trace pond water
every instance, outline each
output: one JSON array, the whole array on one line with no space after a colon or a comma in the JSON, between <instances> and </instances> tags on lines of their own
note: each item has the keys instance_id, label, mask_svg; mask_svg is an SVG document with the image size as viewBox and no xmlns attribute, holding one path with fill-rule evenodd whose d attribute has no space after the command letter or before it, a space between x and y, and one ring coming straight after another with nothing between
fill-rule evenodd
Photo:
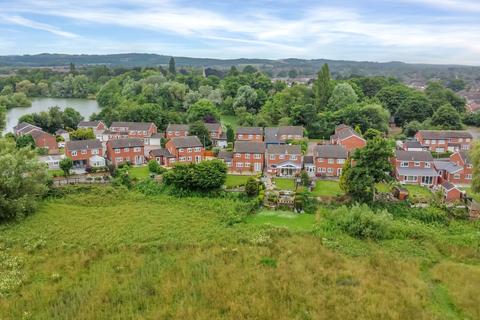
<instances>
[{"instance_id":1,"label":"pond water","mask_svg":"<svg viewBox=\"0 0 480 320\"><path fill-rule=\"evenodd\" d=\"M78 111L87 121L92 113L99 112L99 107L96 100L67 98L32 98L32 106L27 108L14 108L7 110L7 115L6 132L11 132L14 126L16 126L20 117L26 114L35 113L46 111L53 106L58 106L62 110L67 107L71 107Z\"/></svg>"}]
</instances>

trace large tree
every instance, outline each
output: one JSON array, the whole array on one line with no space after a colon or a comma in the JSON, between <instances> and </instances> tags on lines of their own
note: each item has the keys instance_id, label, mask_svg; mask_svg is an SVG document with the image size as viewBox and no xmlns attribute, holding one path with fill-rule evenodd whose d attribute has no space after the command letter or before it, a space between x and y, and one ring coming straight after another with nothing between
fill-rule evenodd
<instances>
[{"instance_id":1,"label":"large tree","mask_svg":"<svg viewBox=\"0 0 480 320\"><path fill-rule=\"evenodd\" d=\"M6 125L6 110L5 106L1 105L0 106L0 132L1 132L5 129Z\"/></svg>"},{"instance_id":2,"label":"large tree","mask_svg":"<svg viewBox=\"0 0 480 320\"><path fill-rule=\"evenodd\" d=\"M215 122L219 120L219 113L217 109L210 100L203 99L199 99L196 103L189 107L187 114L187 118L189 122L194 122L198 120L208 122Z\"/></svg>"},{"instance_id":3,"label":"large tree","mask_svg":"<svg viewBox=\"0 0 480 320\"><path fill-rule=\"evenodd\" d=\"M324 64L318 74L313 86L315 98L315 105L317 108L317 110L322 110L327 108L329 99L332 94L333 90L333 80L332 82L328 64Z\"/></svg>"},{"instance_id":4,"label":"large tree","mask_svg":"<svg viewBox=\"0 0 480 320\"><path fill-rule=\"evenodd\" d=\"M11 218L22 217L32 212L36 207L39 199L44 195L47 190L47 186L48 176L45 165L38 162L36 158L35 152L27 148L23 148L17 149L14 142L4 139L0 139L0 190L2 190L0 194L0 220L13 219Z\"/></svg>"},{"instance_id":5,"label":"large tree","mask_svg":"<svg viewBox=\"0 0 480 320\"><path fill-rule=\"evenodd\" d=\"M168 69L171 74L175 75L176 73L176 65L174 57L171 57L169 61L169 69Z\"/></svg>"},{"instance_id":6,"label":"large tree","mask_svg":"<svg viewBox=\"0 0 480 320\"><path fill-rule=\"evenodd\" d=\"M204 145L204 147L208 147L212 145L212 140L211 142L210 134L204 123L200 121L198 121L191 124L190 123L189 130L189 134L195 136L197 136Z\"/></svg>"},{"instance_id":7,"label":"large tree","mask_svg":"<svg viewBox=\"0 0 480 320\"><path fill-rule=\"evenodd\" d=\"M328 102L328 108L333 111L341 109L345 107L358 101L358 97L350 84L346 83L340 83L336 85Z\"/></svg>"},{"instance_id":8,"label":"large tree","mask_svg":"<svg viewBox=\"0 0 480 320\"><path fill-rule=\"evenodd\" d=\"M450 105L451 104L446 104L437 109L433 115L431 119L431 123L436 126L438 126L442 129L451 130L458 130L462 128L462 123L460 115L457 110Z\"/></svg>"}]
</instances>

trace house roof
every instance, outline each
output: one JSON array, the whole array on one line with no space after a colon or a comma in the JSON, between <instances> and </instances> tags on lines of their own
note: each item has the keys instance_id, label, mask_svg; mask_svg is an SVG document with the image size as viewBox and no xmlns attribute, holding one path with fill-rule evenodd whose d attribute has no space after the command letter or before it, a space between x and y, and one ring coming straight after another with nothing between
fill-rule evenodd
<instances>
[{"instance_id":1,"label":"house roof","mask_svg":"<svg viewBox=\"0 0 480 320\"><path fill-rule=\"evenodd\" d=\"M468 131L460 130L420 130L418 133L422 135L424 139L440 139L459 138L468 138L473 139L473 136Z\"/></svg>"},{"instance_id":2,"label":"house roof","mask_svg":"<svg viewBox=\"0 0 480 320\"><path fill-rule=\"evenodd\" d=\"M314 157L312 156L304 156L304 163L307 164L314 164Z\"/></svg>"},{"instance_id":3,"label":"house roof","mask_svg":"<svg viewBox=\"0 0 480 320\"><path fill-rule=\"evenodd\" d=\"M221 128L221 124L219 123L205 123L205 127L211 132L213 131L217 131Z\"/></svg>"},{"instance_id":4,"label":"house roof","mask_svg":"<svg viewBox=\"0 0 480 320\"><path fill-rule=\"evenodd\" d=\"M235 144L234 148L234 152L239 153L261 153L261 154L265 153L265 145L263 142L247 141L236 141Z\"/></svg>"},{"instance_id":5,"label":"house roof","mask_svg":"<svg viewBox=\"0 0 480 320\"><path fill-rule=\"evenodd\" d=\"M233 152L225 151L220 151L217 156L217 158L225 160L231 160L233 157Z\"/></svg>"},{"instance_id":6,"label":"house roof","mask_svg":"<svg viewBox=\"0 0 480 320\"><path fill-rule=\"evenodd\" d=\"M248 134L263 135L263 128L261 127L238 127L236 130L236 134Z\"/></svg>"},{"instance_id":7,"label":"house roof","mask_svg":"<svg viewBox=\"0 0 480 320\"><path fill-rule=\"evenodd\" d=\"M14 128L15 132L23 134L28 133L33 130L38 130L42 131L43 130L39 127L26 122L22 122L15 126Z\"/></svg>"},{"instance_id":8,"label":"house roof","mask_svg":"<svg viewBox=\"0 0 480 320\"><path fill-rule=\"evenodd\" d=\"M66 133L68 133L66 130L62 129L58 129L55 133L58 135Z\"/></svg>"},{"instance_id":9,"label":"house roof","mask_svg":"<svg viewBox=\"0 0 480 320\"><path fill-rule=\"evenodd\" d=\"M171 140L175 147L179 148L202 147L203 146L200 140L197 136L186 136L184 137L173 137Z\"/></svg>"},{"instance_id":10,"label":"house roof","mask_svg":"<svg viewBox=\"0 0 480 320\"><path fill-rule=\"evenodd\" d=\"M70 141L66 142L66 148L71 151L80 150L100 149L102 148L102 144L99 140L93 139L89 140L84 140Z\"/></svg>"},{"instance_id":11,"label":"house roof","mask_svg":"<svg viewBox=\"0 0 480 320\"><path fill-rule=\"evenodd\" d=\"M396 160L401 161L433 161L433 158L430 152L426 151L414 151L396 150L395 153Z\"/></svg>"},{"instance_id":12,"label":"house roof","mask_svg":"<svg viewBox=\"0 0 480 320\"><path fill-rule=\"evenodd\" d=\"M403 144L404 147L407 148L418 148L422 149L423 148L421 144L420 143L420 142L413 140L408 140L410 141L405 141Z\"/></svg>"},{"instance_id":13,"label":"house roof","mask_svg":"<svg viewBox=\"0 0 480 320\"><path fill-rule=\"evenodd\" d=\"M343 146L339 145L325 144L327 145L319 145L315 146L314 151L314 156L318 158L325 158L342 159L346 159L348 155L347 151Z\"/></svg>"},{"instance_id":14,"label":"house roof","mask_svg":"<svg viewBox=\"0 0 480 320\"><path fill-rule=\"evenodd\" d=\"M397 168L399 175L406 176L418 176L437 177L438 173L435 169L431 168L407 168L399 167L401 168Z\"/></svg>"},{"instance_id":15,"label":"house roof","mask_svg":"<svg viewBox=\"0 0 480 320\"><path fill-rule=\"evenodd\" d=\"M283 135L290 135L294 136L296 135L303 136L304 127L300 126L281 126L279 127L266 127L265 130L265 140L269 142L280 142L284 140L280 137Z\"/></svg>"},{"instance_id":16,"label":"house roof","mask_svg":"<svg viewBox=\"0 0 480 320\"><path fill-rule=\"evenodd\" d=\"M34 129L29 133L32 137L35 140L41 137L42 136L49 136L53 137L52 135L41 130Z\"/></svg>"},{"instance_id":17,"label":"house roof","mask_svg":"<svg viewBox=\"0 0 480 320\"><path fill-rule=\"evenodd\" d=\"M172 157L176 157L170 153L166 148L160 148L158 149L154 149L150 151L150 155L154 157L165 157L169 158Z\"/></svg>"},{"instance_id":18,"label":"house roof","mask_svg":"<svg viewBox=\"0 0 480 320\"><path fill-rule=\"evenodd\" d=\"M145 131L149 130L152 125L154 125L154 123L150 122L113 122L110 127L111 128L128 128L128 130Z\"/></svg>"},{"instance_id":19,"label":"house roof","mask_svg":"<svg viewBox=\"0 0 480 320\"><path fill-rule=\"evenodd\" d=\"M434 163L437 170L441 170L446 171L450 173L454 173L462 170L462 167L459 166L452 162L448 161L435 160Z\"/></svg>"},{"instance_id":20,"label":"house roof","mask_svg":"<svg viewBox=\"0 0 480 320\"><path fill-rule=\"evenodd\" d=\"M298 145L269 145L267 148L267 153L272 154L301 154L301 147Z\"/></svg>"},{"instance_id":21,"label":"house roof","mask_svg":"<svg viewBox=\"0 0 480 320\"><path fill-rule=\"evenodd\" d=\"M80 121L77 126L78 127L96 127L102 122L100 121Z\"/></svg>"},{"instance_id":22,"label":"house roof","mask_svg":"<svg viewBox=\"0 0 480 320\"><path fill-rule=\"evenodd\" d=\"M188 131L189 129L189 125L187 124L168 124L167 128L166 129L167 132L172 131Z\"/></svg>"},{"instance_id":23,"label":"house roof","mask_svg":"<svg viewBox=\"0 0 480 320\"><path fill-rule=\"evenodd\" d=\"M442 183L442 187L447 191L449 191L456 188L456 186L450 182L446 180Z\"/></svg>"},{"instance_id":24,"label":"house roof","mask_svg":"<svg viewBox=\"0 0 480 320\"><path fill-rule=\"evenodd\" d=\"M126 138L124 139L113 139L108 141L107 143L110 144L111 148L115 149L118 148L142 147L144 146L144 141L143 139L135 138Z\"/></svg>"},{"instance_id":25,"label":"house roof","mask_svg":"<svg viewBox=\"0 0 480 320\"><path fill-rule=\"evenodd\" d=\"M364 140L362 136L355 131L355 130L348 126L344 125L338 125L335 130L335 134L331 136L331 139L336 139L343 140L352 136L355 136L363 140Z\"/></svg>"},{"instance_id":26,"label":"house roof","mask_svg":"<svg viewBox=\"0 0 480 320\"><path fill-rule=\"evenodd\" d=\"M152 138L164 138L165 136L165 134L163 133L157 133L153 134L149 137Z\"/></svg>"},{"instance_id":27,"label":"house roof","mask_svg":"<svg viewBox=\"0 0 480 320\"><path fill-rule=\"evenodd\" d=\"M458 152L460 156L465 164L471 164L471 160L469 154L466 150L462 150Z\"/></svg>"}]
</instances>

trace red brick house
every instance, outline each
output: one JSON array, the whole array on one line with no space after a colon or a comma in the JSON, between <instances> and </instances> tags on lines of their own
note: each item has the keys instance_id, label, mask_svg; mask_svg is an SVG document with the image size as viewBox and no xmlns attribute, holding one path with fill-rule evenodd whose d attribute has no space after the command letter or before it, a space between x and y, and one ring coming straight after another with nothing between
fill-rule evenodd
<instances>
[{"instance_id":1,"label":"red brick house","mask_svg":"<svg viewBox=\"0 0 480 320\"><path fill-rule=\"evenodd\" d=\"M236 129L235 140L238 141L253 141L262 142L263 140L263 128L261 127L239 127Z\"/></svg>"},{"instance_id":2,"label":"red brick house","mask_svg":"<svg viewBox=\"0 0 480 320\"><path fill-rule=\"evenodd\" d=\"M202 144L197 136L188 136L184 137L173 137L166 143L165 147L169 152L169 153L175 157L175 162L186 163L198 163L204 160L204 148Z\"/></svg>"},{"instance_id":3,"label":"red brick house","mask_svg":"<svg viewBox=\"0 0 480 320\"><path fill-rule=\"evenodd\" d=\"M129 162L134 165L140 165L145 163L144 148L144 139L140 138L128 138L124 139L112 139L107 142L107 157L112 165L117 166L123 163Z\"/></svg>"},{"instance_id":4,"label":"red brick house","mask_svg":"<svg viewBox=\"0 0 480 320\"><path fill-rule=\"evenodd\" d=\"M300 145L268 145L265 155L266 163L266 169L268 173L275 174L281 176L293 176L300 173L302 169L303 163L303 157Z\"/></svg>"},{"instance_id":5,"label":"red brick house","mask_svg":"<svg viewBox=\"0 0 480 320\"><path fill-rule=\"evenodd\" d=\"M266 145L275 144L283 144L287 142L287 140L299 140L303 139L304 135L304 128L301 126L280 126L278 127L266 127L264 131Z\"/></svg>"},{"instance_id":6,"label":"red brick house","mask_svg":"<svg viewBox=\"0 0 480 320\"><path fill-rule=\"evenodd\" d=\"M457 130L459 131L427 130L419 130L415 136L415 139L420 142L423 147L428 147L431 152L443 153L444 152L454 152L462 150L469 150L474 137L467 131Z\"/></svg>"},{"instance_id":7,"label":"red brick house","mask_svg":"<svg viewBox=\"0 0 480 320\"><path fill-rule=\"evenodd\" d=\"M37 148L47 149L48 150L48 154L57 154L59 151L58 144L56 140L56 137L52 135L41 130L34 130L29 133L33 138L34 141Z\"/></svg>"},{"instance_id":8,"label":"red brick house","mask_svg":"<svg viewBox=\"0 0 480 320\"><path fill-rule=\"evenodd\" d=\"M80 121L78 125L77 124L77 128L82 129L92 129L97 139L102 139L102 136L107 127L102 121Z\"/></svg>"},{"instance_id":9,"label":"red brick house","mask_svg":"<svg viewBox=\"0 0 480 320\"><path fill-rule=\"evenodd\" d=\"M92 139L94 140L89 140L67 141L65 145L65 155L73 160L75 167L84 167L88 165L92 166L100 166L98 162L102 162L99 157L104 158L104 149L102 144L100 140ZM103 165L105 165L104 161L103 159Z\"/></svg>"},{"instance_id":10,"label":"red brick house","mask_svg":"<svg viewBox=\"0 0 480 320\"><path fill-rule=\"evenodd\" d=\"M144 140L144 144L149 145L150 143L149 138L153 135L157 133L157 129L156 125L152 122L113 122L109 129L109 139L113 139L126 138L128 134L128 138L140 138Z\"/></svg>"},{"instance_id":11,"label":"red brick house","mask_svg":"<svg viewBox=\"0 0 480 320\"><path fill-rule=\"evenodd\" d=\"M335 128L335 134L330 137L330 143L333 144L342 146L349 152L358 148L363 148L366 144L366 140L358 134L355 130L348 126L342 124Z\"/></svg>"},{"instance_id":12,"label":"red brick house","mask_svg":"<svg viewBox=\"0 0 480 320\"><path fill-rule=\"evenodd\" d=\"M348 157L348 151L341 145L337 145L330 144L326 145L317 145L314 149L314 162L316 169L316 176L321 177L321 176L330 177L338 177L341 175L344 164Z\"/></svg>"},{"instance_id":13,"label":"red brick house","mask_svg":"<svg viewBox=\"0 0 480 320\"><path fill-rule=\"evenodd\" d=\"M472 181L473 167L469 156L467 151L462 151L456 152L450 156L450 162L454 164L460 168L460 170L448 174L445 178L450 182L456 185L470 185Z\"/></svg>"},{"instance_id":14,"label":"red brick house","mask_svg":"<svg viewBox=\"0 0 480 320\"><path fill-rule=\"evenodd\" d=\"M395 170L395 176L398 181L403 184L415 184L429 186L436 186L439 182L439 174L436 169L433 158L431 153L427 151L413 151L395 150L395 156L392 160Z\"/></svg>"},{"instance_id":15,"label":"red brick house","mask_svg":"<svg viewBox=\"0 0 480 320\"><path fill-rule=\"evenodd\" d=\"M220 123L205 123L205 126L209 132L213 147L214 146L224 148L227 146L227 139L226 132L223 132L223 129Z\"/></svg>"},{"instance_id":16,"label":"red brick house","mask_svg":"<svg viewBox=\"0 0 480 320\"><path fill-rule=\"evenodd\" d=\"M232 165L231 169L235 172L251 172L258 173L262 172L264 167L265 145L263 142L245 141L236 141L233 152Z\"/></svg>"},{"instance_id":17,"label":"red brick house","mask_svg":"<svg viewBox=\"0 0 480 320\"><path fill-rule=\"evenodd\" d=\"M184 137L188 136L189 132L189 125L187 124L169 124L166 129L165 138L170 139L174 137Z\"/></svg>"},{"instance_id":18,"label":"red brick house","mask_svg":"<svg viewBox=\"0 0 480 320\"><path fill-rule=\"evenodd\" d=\"M26 122L22 122L13 128L15 136L20 136L24 135L29 134L34 130L38 130L41 131L43 130L39 127Z\"/></svg>"},{"instance_id":19,"label":"red brick house","mask_svg":"<svg viewBox=\"0 0 480 320\"><path fill-rule=\"evenodd\" d=\"M224 151L223 150L219 152L217 156L218 159L223 160L227 167L229 171L232 171L233 159L233 152L225 151Z\"/></svg>"},{"instance_id":20,"label":"red brick house","mask_svg":"<svg viewBox=\"0 0 480 320\"><path fill-rule=\"evenodd\" d=\"M149 152L149 158L155 160L159 165L164 166L171 166L174 162L175 164L175 156L170 153L167 148L160 148L158 149L154 149Z\"/></svg>"},{"instance_id":21,"label":"red brick house","mask_svg":"<svg viewBox=\"0 0 480 320\"><path fill-rule=\"evenodd\" d=\"M441 192L442 190L444 200L448 202L457 201L462 199L464 195L464 192L448 181L444 181L441 185Z\"/></svg>"}]
</instances>

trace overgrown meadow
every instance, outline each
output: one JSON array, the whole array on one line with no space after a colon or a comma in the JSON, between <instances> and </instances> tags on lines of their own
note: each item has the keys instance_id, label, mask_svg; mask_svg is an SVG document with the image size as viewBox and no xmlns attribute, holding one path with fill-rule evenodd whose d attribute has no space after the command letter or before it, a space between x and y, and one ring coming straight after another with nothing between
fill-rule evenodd
<instances>
[{"instance_id":1,"label":"overgrown meadow","mask_svg":"<svg viewBox=\"0 0 480 320\"><path fill-rule=\"evenodd\" d=\"M96 187L45 200L38 212L22 221L0 227L0 319L351 319L479 319L478 286L480 282L480 223L450 217L442 213L432 211L410 210L405 207L392 207L390 211L359 206L343 207L322 206L316 215L298 216L284 212L260 212L255 215L245 214L243 200L232 197L216 198L174 197L164 194L149 196L119 188Z\"/></svg>"}]
</instances>

